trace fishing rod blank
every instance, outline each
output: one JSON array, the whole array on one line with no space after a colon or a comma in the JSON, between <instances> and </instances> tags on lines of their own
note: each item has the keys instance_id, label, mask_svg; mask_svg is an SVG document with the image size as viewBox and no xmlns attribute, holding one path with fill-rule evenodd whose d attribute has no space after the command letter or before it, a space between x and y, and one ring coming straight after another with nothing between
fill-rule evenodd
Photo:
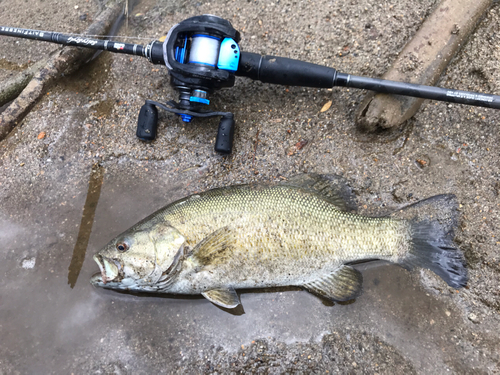
<instances>
[{"instance_id":1,"label":"fishing rod blank","mask_svg":"<svg viewBox=\"0 0 500 375\"><path fill-rule=\"evenodd\" d=\"M162 42L154 41L145 46L136 44L126 43L109 40L92 39L84 36L86 35L68 35L56 32L45 31L10 27L0 26L0 35L9 36L42 41L70 46L83 47L92 49L109 51L114 53L118 53L141 56L145 57L152 62L156 64L163 63Z\"/></svg>"},{"instance_id":2,"label":"fishing rod blank","mask_svg":"<svg viewBox=\"0 0 500 375\"><path fill-rule=\"evenodd\" d=\"M240 35L227 20L211 15L203 15L186 19L171 28L164 42L153 41L145 46L136 44L88 38L83 35L66 35L60 33L0 26L0 35L10 36L45 41L54 43L146 57L151 63L164 65L168 68L171 84L179 94L179 102L169 101L166 106L148 99L142 107L138 118L137 136L144 141L155 140L157 125L157 107L165 109L178 115L187 123L194 117L222 116L215 144L215 151L222 153L231 153L235 123L233 115L229 112L206 111L203 107L210 104L209 95L218 89L234 86L235 76L241 76L267 83L294 86L329 88L336 86L370 90L381 93L402 95L490 108L500 109L500 96L487 94L428 86L359 76L338 72L333 68L282 57L268 56L241 51L239 47Z\"/></svg>"},{"instance_id":3,"label":"fishing rod blank","mask_svg":"<svg viewBox=\"0 0 500 375\"><path fill-rule=\"evenodd\" d=\"M370 90L381 93L409 96L441 101L451 102L491 108L500 109L500 96L480 93L442 88L381 79L357 76L339 72L332 68L292 59L273 56L263 56L253 53L242 52L240 66L236 74L267 83L294 86L302 86L322 88L330 88L336 86Z\"/></svg>"}]
</instances>

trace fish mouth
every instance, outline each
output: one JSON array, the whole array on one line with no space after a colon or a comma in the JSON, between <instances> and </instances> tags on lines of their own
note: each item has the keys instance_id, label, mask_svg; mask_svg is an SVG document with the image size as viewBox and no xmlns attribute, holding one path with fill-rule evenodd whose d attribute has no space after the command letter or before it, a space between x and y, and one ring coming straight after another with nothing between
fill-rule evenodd
<instances>
[{"instance_id":1,"label":"fish mouth","mask_svg":"<svg viewBox=\"0 0 500 375\"><path fill-rule=\"evenodd\" d=\"M97 273L93 274L90 280L90 283L94 286L103 286L104 284L102 277L101 271Z\"/></svg>"},{"instance_id":2,"label":"fish mouth","mask_svg":"<svg viewBox=\"0 0 500 375\"><path fill-rule=\"evenodd\" d=\"M92 276L91 283L96 284L102 281L103 284L113 281L118 281L117 279L119 275L120 269L122 268L120 263L116 261L102 256L102 255L97 254L92 257L99 267L100 271L100 274L98 273Z\"/></svg>"}]
</instances>

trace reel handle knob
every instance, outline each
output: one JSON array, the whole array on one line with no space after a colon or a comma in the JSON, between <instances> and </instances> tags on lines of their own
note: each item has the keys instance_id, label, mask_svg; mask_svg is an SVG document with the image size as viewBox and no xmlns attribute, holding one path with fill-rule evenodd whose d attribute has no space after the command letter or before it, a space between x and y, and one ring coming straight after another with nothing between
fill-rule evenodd
<instances>
[{"instance_id":1,"label":"reel handle knob","mask_svg":"<svg viewBox=\"0 0 500 375\"><path fill-rule=\"evenodd\" d=\"M215 151L223 154L227 154L231 153L232 149L234 132L235 124L234 118L232 117L222 117L220 121L217 135L214 149Z\"/></svg>"},{"instance_id":2,"label":"reel handle knob","mask_svg":"<svg viewBox=\"0 0 500 375\"><path fill-rule=\"evenodd\" d=\"M137 126L137 130L136 134L139 139L143 141L151 141L155 139L157 134L158 112L156 106L150 103L145 103L141 108L139 113Z\"/></svg>"}]
</instances>

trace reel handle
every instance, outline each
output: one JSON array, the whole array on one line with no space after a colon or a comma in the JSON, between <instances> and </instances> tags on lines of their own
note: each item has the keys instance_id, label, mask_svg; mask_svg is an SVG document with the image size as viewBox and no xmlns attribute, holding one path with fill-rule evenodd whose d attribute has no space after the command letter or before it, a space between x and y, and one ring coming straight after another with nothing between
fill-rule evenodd
<instances>
[{"instance_id":1,"label":"reel handle","mask_svg":"<svg viewBox=\"0 0 500 375\"><path fill-rule=\"evenodd\" d=\"M199 117L204 118L218 116L222 116L220 121L214 150L222 154L227 154L231 153L232 149L235 125L234 116L231 112L195 111L179 108L180 104L173 101L168 102L167 105L151 100L146 100L146 102L142 107L139 114L137 130L137 137L144 141L151 141L155 139L156 135L158 116L157 107L174 114L182 116Z\"/></svg>"}]
</instances>

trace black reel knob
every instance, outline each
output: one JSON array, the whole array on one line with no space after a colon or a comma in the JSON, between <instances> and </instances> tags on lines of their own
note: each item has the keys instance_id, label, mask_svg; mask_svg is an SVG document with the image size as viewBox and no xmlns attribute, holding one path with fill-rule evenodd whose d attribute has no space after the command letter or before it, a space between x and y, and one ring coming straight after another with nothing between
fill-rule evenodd
<instances>
[{"instance_id":1,"label":"black reel knob","mask_svg":"<svg viewBox=\"0 0 500 375\"><path fill-rule=\"evenodd\" d=\"M156 106L150 103L145 103L141 108L140 112L138 117L137 130L136 134L139 139L143 141L151 141L156 138L158 122L158 112Z\"/></svg>"},{"instance_id":2,"label":"black reel knob","mask_svg":"<svg viewBox=\"0 0 500 375\"><path fill-rule=\"evenodd\" d=\"M222 117L220 121L215 145L215 151L223 154L227 154L231 153L232 149L233 141L234 134L235 122L233 117Z\"/></svg>"}]
</instances>

